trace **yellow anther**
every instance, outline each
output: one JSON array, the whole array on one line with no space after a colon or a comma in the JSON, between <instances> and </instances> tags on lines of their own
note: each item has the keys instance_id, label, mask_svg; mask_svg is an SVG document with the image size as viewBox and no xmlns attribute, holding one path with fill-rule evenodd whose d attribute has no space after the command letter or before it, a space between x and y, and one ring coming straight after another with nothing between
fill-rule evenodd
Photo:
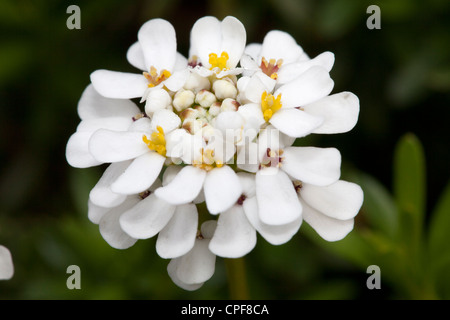
<instances>
[{"instance_id":1,"label":"yellow anther","mask_svg":"<svg viewBox=\"0 0 450 320\"><path fill-rule=\"evenodd\" d=\"M262 58L260 68L266 75L275 80L278 78L277 72L281 66L283 62L282 58L277 60L273 59L270 59L269 62L263 57Z\"/></svg>"},{"instance_id":2,"label":"yellow anther","mask_svg":"<svg viewBox=\"0 0 450 320\"><path fill-rule=\"evenodd\" d=\"M143 74L148 81L149 82L148 87L154 87L158 85L162 82L169 78L172 74L167 70L163 69L160 73L159 76L157 70L155 67L151 66L150 68L150 72L143 72Z\"/></svg>"},{"instance_id":3,"label":"yellow anther","mask_svg":"<svg viewBox=\"0 0 450 320\"><path fill-rule=\"evenodd\" d=\"M220 168L224 165L222 161L218 160L215 159L215 154L214 150L210 149L205 150L204 148L201 148L201 160L199 161L193 161L193 166L197 167L206 171L210 171L215 168Z\"/></svg>"},{"instance_id":4,"label":"yellow anther","mask_svg":"<svg viewBox=\"0 0 450 320\"><path fill-rule=\"evenodd\" d=\"M142 138L144 142L147 145L150 150L154 151L163 156L166 156L166 142L163 129L159 126L157 126L157 131L154 131L151 135L150 139L149 140L145 134Z\"/></svg>"},{"instance_id":5,"label":"yellow anther","mask_svg":"<svg viewBox=\"0 0 450 320\"><path fill-rule=\"evenodd\" d=\"M275 112L276 112L282 107L281 100L281 94L280 94L275 98L272 94L268 94L265 90L262 95L261 100L261 110L262 110L265 121L268 122L271 118Z\"/></svg>"},{"instance_id":6,"label":"yellow anther","mask_svg":"<svg viewBox=\"0 0 450 320\"><path fill-rule=\"evenodd\" d=\"M220 57L218 57L216 53L213 53L209 54L209 60L210 66L211 64L210 70L212 70L216 68L220 68L218 69L221 70L227 69L227 64L229 57L228 53L224 51L223 50Z\"/></svg>"}]
</instances>

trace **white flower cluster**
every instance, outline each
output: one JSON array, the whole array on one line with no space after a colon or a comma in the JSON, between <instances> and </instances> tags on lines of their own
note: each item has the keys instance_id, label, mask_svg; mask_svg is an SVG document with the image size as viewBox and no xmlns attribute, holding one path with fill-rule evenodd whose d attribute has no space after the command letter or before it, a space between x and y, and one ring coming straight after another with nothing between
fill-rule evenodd
<instances>
[{"instance_id":1,"label":"white flower cluster","mask_svg":"<svg viewBox=\"0 0 450 320\"><path fill-rule=\"evenodd\" d=\"M246 44L246 31L241 22L232 16L221 20L209 16L197 20L191 31L189 59L178 53L174 27L163 19L153 19L144 24L138 32L138 40L127 52L128 62L143 72L135 74L103 70L95 71L77 106L81 122L67 144L66 155L69 165L84 168L106 163L110 164L89 195L89 219L99 225L101 235L113 248L126 249L139 240L157 236L156 249L161 258L169 259L168 272L174 283L187 290L196 290L214 274L216 256L234 258L246 255L255 247L258 233L271 244L277 245L290 241L305 220L327 241L340 240L352 230L355 217L362 205L363 193L358 185L340 179L341 156L337 148L293 147L294 140L310 134L330 134L346 132L355 127L359 112L359 100L353 93L345 92L330 95L334 84L329 74L334 62L334 55L327 51L311 59L288 33L280 31L269 31L261 44ZM143 111L131 101L138 97L143 105ZM208 212L198 211L199 206L206 208Z\"/></svg>"}]
</instances>

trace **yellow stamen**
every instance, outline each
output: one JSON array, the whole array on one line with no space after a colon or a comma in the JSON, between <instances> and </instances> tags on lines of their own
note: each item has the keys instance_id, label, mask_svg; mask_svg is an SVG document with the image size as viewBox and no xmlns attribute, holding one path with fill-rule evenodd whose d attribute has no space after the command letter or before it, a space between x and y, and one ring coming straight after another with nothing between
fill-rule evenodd
<instances>
[{"instance_id":1,"label":"yellow stamen","mask_svg":"<svg viewBox=\"0 0 450 320\"><path fill-rule=\"evenodd\" d=\"M275 98L272 94L268 94L265 90L262 95L261 100L261 110L262 110L265 121L268 122L271 118L275 112L276 112L282 107L281 98L281 94L280 94Z\"/></svg>"},{"instance_id":2,"label":"yellow stamen","mask_svg":"<svg viewBox=\"0 0 450 320\"><path fill-rule=\"evenodd\" d=\"M220 57L218 57L216 53L213 53L209 54L209 62L211 65L210 70L212 70L216 68L220 68L218 69L221 70L227 69L227 64L229 57L228 53L224 51L223 50Z\"/></svg>"},{"instance_id":3,"label":"yellow stamen","mask_svg":"<svg viewBox=\"0 0 450 320\"><path fill-rule=\"evenodd\" d=\"M149 82L148 87L154 87L158 85L162 82L168 79L171 75L171 73L167 70L163 69L160 73L159 76L157 70L155 67L151 66L150 68L150 72L143 72L143 74L148 81Z\"/></svg>"},{"instance_id":4,"label":"yellow stamen","mask_svg":"<svg viewBox=\"0 0 450 320\"><path fill-rule=\"evenodd\" d=\"M193 166L197 167L206 171L210 171L215 168L220 168L224 165L223 162L214 158L215 156L214 150L209 149L205 150L203 149L205 148L201 148L201 160L199 161L195 161L193 162Z\"/></svg>"},{"instance_id":5,"label":"yellow stamen","mask_svg":"<svg viewBox=\"0 0 450 320\"><path fill-rule=\"evenodd\" d=\"M157 126L157 131L154 131L151 135L151 136L149 140L145 134L142 138L144 142L147 145L150 150L155 151L159 154L163 156L166 156L166 142L163 129L159 126Z\"/></svg>"}]
</instances>

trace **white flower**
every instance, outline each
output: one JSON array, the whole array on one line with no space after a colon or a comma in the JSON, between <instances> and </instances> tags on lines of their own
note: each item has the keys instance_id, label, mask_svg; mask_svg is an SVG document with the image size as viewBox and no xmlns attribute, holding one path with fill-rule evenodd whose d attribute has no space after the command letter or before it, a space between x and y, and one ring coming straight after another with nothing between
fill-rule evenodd
<instances>
[{"instance_id":1,"label":"white flower","mask_svg":"<svg viewBox=\"0 0 450 320\"><path fill-rule=\"evenodd\" d=\"M363 192L360 186L350 182L340 180L328 186L316 186L301 182L297 182L297 190L298 196L303 208L303 219L324 239L328 241L337 241L342 239L353 229L354 223L354 218L361 208L363 201Z\"/></svg>"},{"instance_id":2,"label":"white flower","mask_svg":"<svg viewBox=\"0 0 450 320\"><path fill-rule=\"evenodd\" d=\"M7 248L2 245L0 245L0 280L8 280L12 278L14 274L14 267L12 259L11 254L8 248Z\"/></svg>"},{"instance_id":3,"label":"white flower","mask_svg":"<svg viewBox=\"0 0 450 320\"><path fill-rule=\"evenodd\" d=\"M359 114L359 99L352 92L345 92L329 95L333 87L333 82L324 68L315 66L302 73L299 77L288 83L282 85L271 94L274 88L263 83L260 77L256 74L250 78L242 77L238 83L241 102L251 106L255 110L251 115L260 121L264 121L271 124L279 130L289 136L298 138L313 133L331 134L348 132L356 125Z\"/></svg>"},{"instance_id":4,"label":"white flower","mask_svg":"<svg viewBox=\"0 0 450 320\"><path fill-rule=\"evenodd\" d=\"M336 148L297 147L285 145L278 136L278 131L271 127L269 127L259 135L258 146L260 168L256 174L256 194L259 210L259 217L263 223L270 225L282 225L290 223L294 221L300 217L302 213L302 207L291 181L290 177L318 186L326 186L338 180L340 176L341 155Z\"/></svg>"},{"instance_id":5,"label":"white flower","mask_svg":"<svg viewBox=\"0 0 450 320\"><path fill-rule=\"evenodd\" d=\"M152 120L146 118L142 118L134 122L127 131L119 131L107 129L99 129L92 135L89 141L89 150L91 154L97 161L107 163L115 163L133 160L115 181L111 187L112 191L121 194L133 194L141 192L149 188L158 176L167 158L172 157L177 158L181 156L181 149L178 145L184 133L185 134L184 130L179 130L180 120L176 114L163 108L155 113Z\"/></svg>"},{"instance_id":6,"label":"white flower","mask_svg":"<svg viewBox=\"0 0 450 320\"><path fill-rule=\"evenodd\" d=\"M319 66L324 67L329 73L334 63L334 54L330 52L325 52L316 57L312 60L288 33L278 30L274 30L267 33L262 44L255 43L247 45L245 52L241 59L241 64L244 69L244 75L251 75L257 73L264 78L267 77L264 81L282 84L289 82L301 75L305 71L314 66Z\"/></svg>"},{"instance_id":7,"label":"white flower","mask_svg":"<svg viewBox=\"0 0 450 320\"><path fill-rule=\"evenodd\" d=\"M215 266L216 256L209 249L210 240L214 232L216 225L216 221L207 221L202 224L201 229L196 239L193 248L188 252L182 256L171 260L167 268L168 273L174 283L183 289L191 291L199 289L204 283L211 278L215 271Z\"/></svg>"},{"instance_id":8,"label":"white flower","mask_svg":"<svg viewBox=\"0 0 450 320\"><path fill-rule=\"evenodd\" d=\"M173 91L176 91L182 87L187 78L188 74L186 67L188 62L182 55L177 52L177 47L175 31L172 25L168 22L162 19L152 19L144 24L140 29L138 33L138 41L130 47L127 53L127 60L134 66L144 71L144 74L139 74L119 72L106 70L97 70L91 74L91 81L97 91L105 97L126 99L146 97L148 87L152 88L160 89L164 86Z\"/></svg>"},{"instance_id":9,"label":"white flower","mask_svg":"<svg viewBox=\"0 0 450 320\"><path fill-rule=\"evenodd\" d=\"M241 73L242 69L236 68L244 51L246 42L246 33L245 28L239 20L230 16L225 17L222 22L214 17L208 16L200 19L195 23L191 31L191 45L189 53L190 61L190 65L194 67L194 71L205 77L209 76L215 73L218 78Z\"/></svg>"}]
</instances>

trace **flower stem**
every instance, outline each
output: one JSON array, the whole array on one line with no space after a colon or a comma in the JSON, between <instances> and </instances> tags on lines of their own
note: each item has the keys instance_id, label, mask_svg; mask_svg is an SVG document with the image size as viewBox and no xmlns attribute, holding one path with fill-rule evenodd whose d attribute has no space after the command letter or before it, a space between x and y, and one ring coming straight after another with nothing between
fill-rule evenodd
<instances>
[{"instance_id":1,"label":"flower stem","mask_svg":"<svg viewBox=\"0 0 450 320\"><path fill-rule=\"evenodd\" d=\"M230 294L230 299L235 300L249 300L249 295L246 276L245 267L245 263L244 258L238 258L236 259L225 259L226 270L228 279L229 290Z\"/></svg>"}]
</instances>

